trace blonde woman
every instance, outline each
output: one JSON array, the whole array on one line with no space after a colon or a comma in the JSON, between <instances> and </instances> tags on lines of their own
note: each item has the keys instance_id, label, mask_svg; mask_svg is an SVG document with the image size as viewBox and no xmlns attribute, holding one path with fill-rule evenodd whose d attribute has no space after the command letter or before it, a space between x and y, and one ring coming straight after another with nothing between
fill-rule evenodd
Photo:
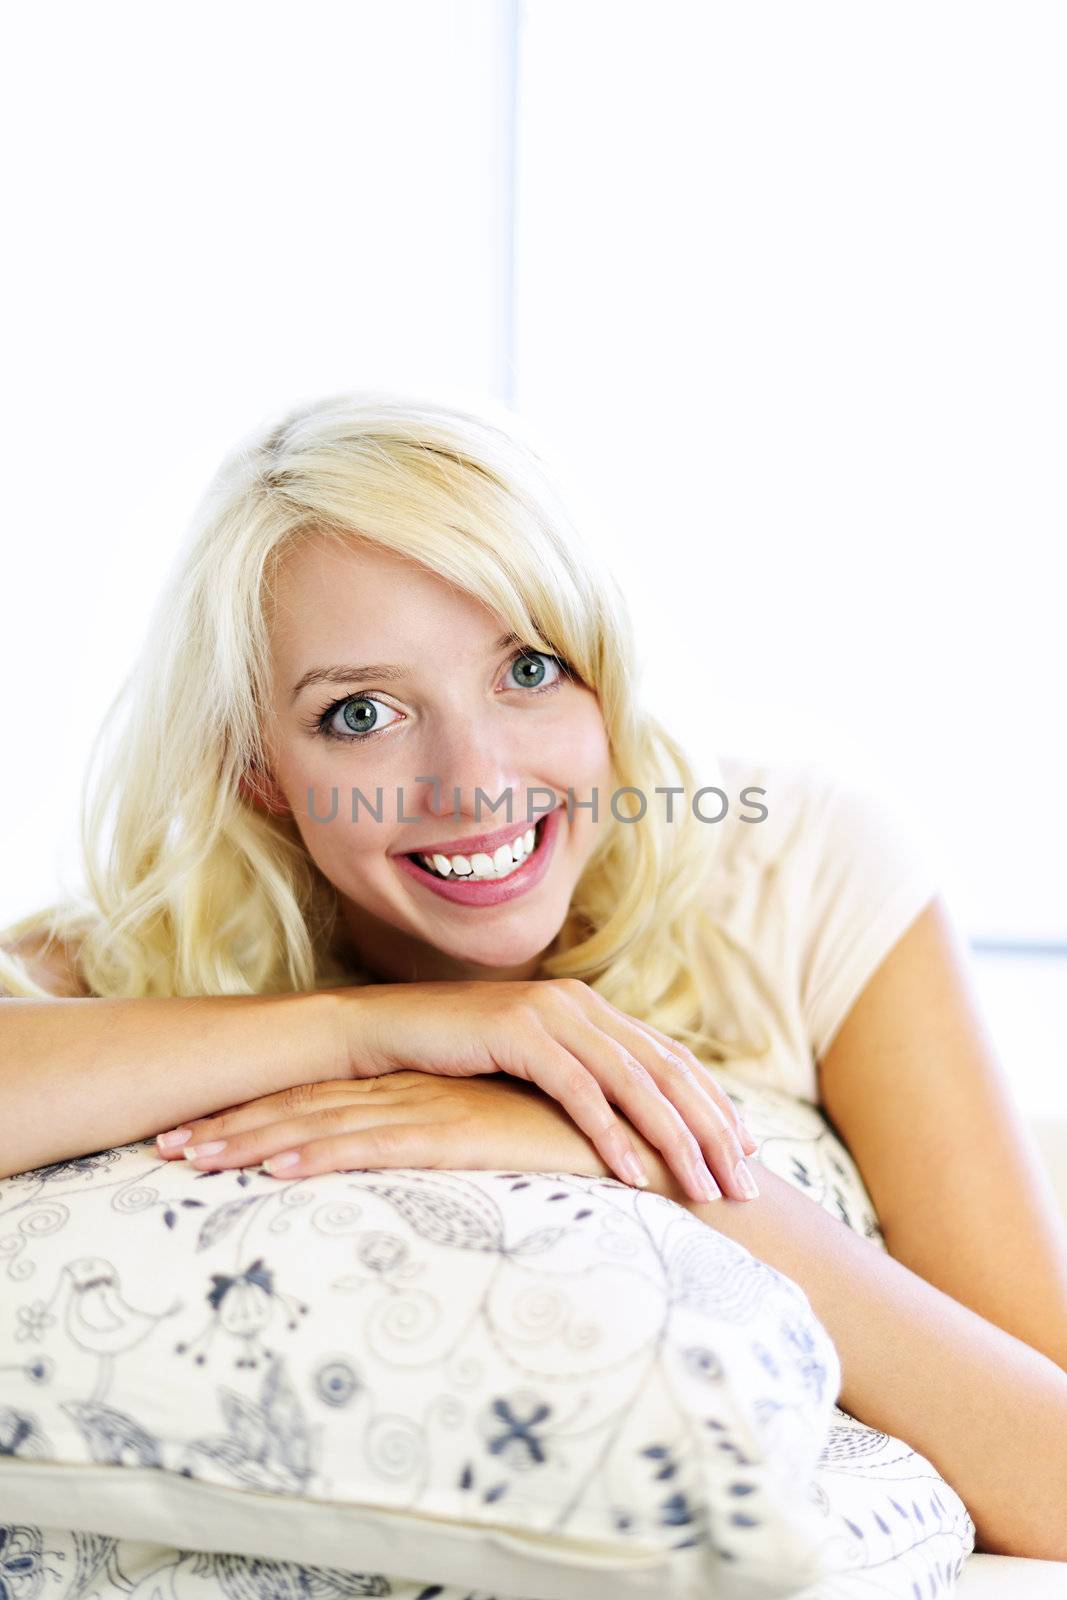
<instances>
[{"instance_id":1,"label":"blonde woman","mask_svg":"<svg viewBox=\"0 0 1067 1600\"><path fill-rule=\"evenodd\" d=\"M255 1164L289 1178L374 1166L575 1171L649 1182L801 1285L841 1355L843 1408L925 1453L968 1504L982 1550L1067 1560L1067 1241L975 1010L962 953L944 907L919 870L888 882L884 863L902 861L888 821L834 789L743 785L698 783L685 752L635 699L633 641L619 591L576 535L536 453L489 417L393 395L357 394L302 407L234 452L219 473L159 602L142 656L112 708L82 816L86 892L7 928L0 957L0 1176L154 1136L161 1155L207 1170ZM859 1166L884 1227L888 1256L765 1167L714 1067L732 1061L782 1083L805 1071ZM703 791L733 809L728 836L693 801Z\"/></svg>"}]
</instances>

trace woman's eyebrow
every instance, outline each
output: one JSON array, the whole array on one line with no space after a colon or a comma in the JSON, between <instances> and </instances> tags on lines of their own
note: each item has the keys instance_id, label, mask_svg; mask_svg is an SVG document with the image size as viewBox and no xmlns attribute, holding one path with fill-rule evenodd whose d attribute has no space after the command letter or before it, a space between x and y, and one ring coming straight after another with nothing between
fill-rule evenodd
<instances>
[{"instance_id":1,"label":"woman's eyebrow","mask_svg":"<svg viewBox=\"0 0 1067 1600\"><path fill-rule=\"evenodd\" d=\"M382 664L349 665L342 664L310 667L300 678L291 690L290 705L304 689L316 684L325 683L345 684L358 679L375 678L385 681L395 681L406 676L409 669L396 665ZM518 635L508 632L501 636L490 648L488 655L494 655L511 645L519 645L523 642Z\"/></svg>"}]
</instances>

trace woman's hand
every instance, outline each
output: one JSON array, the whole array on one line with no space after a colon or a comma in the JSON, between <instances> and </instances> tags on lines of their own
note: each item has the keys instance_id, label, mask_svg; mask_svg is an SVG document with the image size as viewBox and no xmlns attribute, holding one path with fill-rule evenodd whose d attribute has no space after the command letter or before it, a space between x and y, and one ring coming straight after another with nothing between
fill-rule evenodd
<instances>
[{"instance_id":1,"label":"woman's hand","mask_svg":"<svg viewBox=\"0 0 1067 1600\"><path fill-rule=\"evenodd\" d=\"M460 1079L504 1073L537 1087L563 1107L612 1171L629 1184L649 1182L623 1121L608 1102L618 1104L633 1131L662 1156L690 1196L703 1202L723 1194L704 1161L705 1153L733 1198L752 1198L758 1188L746 1189L737 1171L750 1172L743 1158L757 1144L741 1123L732 1102L696 1056L663 1033L617 1009L579 980L474 981L372 985L335 991L342 1003L343 1052L354 1084L374 1093L377 1079L404 1072ZM361 1134L349 1134L346 1150L349 1166L373 1165L389 1135L376 1130L397 1119L381 1115ZM315 1092L311 1084L248 1104L257 1106ZM284 1153L307 1129L292 1130ZM360 1138L369 1161L361 1161L354 1140ZM196 1122L217 1130L219 1117Z\"/></svg>"},{"instance_id":2,"label":"woman's hand","mask_svg":"<svg viewBox=\"0 0 1067 1600\"><path fill-rule=\"evenodd\" d=\"M618 1009L576 978L523 981L471 980L372 985L339 990L350 1071L356 1080L408 1069L455 1078L503 1072L534 1084L561 1104L603 1157L608 1168L629 1183L648 1183L634 1146L613 1108L614 1104L674 1172L688 1195L702 1202L722 1195L751 1199L758 1190L743 1156L757 1145L744 1128L730 1099L692 1052L658 1030Z\"/></svg>"},{"instance_id":3,"label":"woman's hand","mask_svg":"<svg viewBox=\"0 0 1067 1600\"><path fill-rule=\"evenodd\" d=\"M264 1096L188 1124L190 1139L184 1146L160 1147L162 1156L189 1157L200 1171L261 1164L282 1176L300 1178L321 1172L376 1168L428 1168L576 1173L602 1177L607 1170L590 1143L556 1103L521 1081L502 1075L450 1079L417 1071L402 1070L382 1077L320 1081ZM298 1160L282 1166L269 1159L291 1150L299 1144ZM194 1156L194 1149L223 1140L211 1155Z\"/></svg>"}]
</instances>

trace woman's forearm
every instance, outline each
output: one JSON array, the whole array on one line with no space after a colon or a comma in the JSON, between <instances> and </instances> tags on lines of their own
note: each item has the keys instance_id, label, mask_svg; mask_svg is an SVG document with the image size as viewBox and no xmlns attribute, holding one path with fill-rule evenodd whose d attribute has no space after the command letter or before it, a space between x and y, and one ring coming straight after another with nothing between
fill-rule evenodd
<instances>
[{"instance_id":1,"label":"woman's forearm","mask_svg":"<svg viewBox=\"0 0 1067 1600\"><path fill-rule=\"evenodd\" d=\"M978 1551L1067 1561L1067 1373L1046 1357L942 1292L753 1159L760 1195L753 1201L694 1202L685 1194L655 1150L631 1132L655 1189L748 1249L753 1256L786 1275L802 1289L837 1349L842 1371L841 1407L859 1420L903 1440L932 1463L963 1500L975 1524ZM593 1151L594 1170L611 1175Z\"/></svg>"},{"instance_id":2,"label":"woman's forearm","mask_svg":"<svg viewBox=\"0 0 1067 1600\"><path fill-rule=\"evenodd\" d=\"M194 1118L292 1086L347 1076L347 1063L336 991L282 995L121 999L83 998L39 1000L0 997L0 1178L42 1165L140 1140Z\"/></svg>"}]
</instances>

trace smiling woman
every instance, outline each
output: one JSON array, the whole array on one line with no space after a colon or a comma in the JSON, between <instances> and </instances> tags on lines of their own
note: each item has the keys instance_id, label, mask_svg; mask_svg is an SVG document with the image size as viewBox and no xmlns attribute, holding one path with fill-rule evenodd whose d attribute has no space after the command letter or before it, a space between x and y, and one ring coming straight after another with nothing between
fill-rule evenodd
<instances>
[{"instance_id":1,"label":"smiling woman","mask_svg":"<svg viewBox=\"0 0 1067 1600\"><path fill-rule=\"evenodd\" d=\"M499 617L487 603L405 556L351 536L342 543L315 533L281 560L273 577L271 719L265 734L268 777L261 773L259 789L276 816L288 812L321 876L335 887L348 961L385 979L532 977L567 917L571 894L596 846L599 828L585 805L564 816L557 797L606 791L611 782L611 752L596 693L554 653L499 638ZM400 663L386 668L328 669L334 693L321 694L323 670L304 668L310 642L334 661L354 639L372 659ZM338 787L389 795L389 807L347 815L337 803ZM478 827L486 804L510 820L490 833ZM533 829L530 851L517 863L510 844ZM546 795L551 812L547 834L536 826Z\"/></svg>"},{"instance_id":2,"label":"smiling woman","mask_svg":"<svg viewBox=\"0 0 1067 1600\"><path fill-rule=\"evenodd\" d=\"M427 402L358 393L302 407L240 446L222 466L155 612L144 655L124 684L84 811L86 895L8 928L1 960L0 1178L157 1136L151 1155L203 1177L258 1164L261 1182L404 1168L611 1175L680 1203L800 1286L836 1344L846 1398L860 1420L920 1444L971 1505L985 1549L1062 1557L1067 1401L1059 1289L1019 1310L1014 1258L1067 1288L1067 1250L1012 1130L991 1064L976 1052L971 1013L927 916L936 885L877 808L843 788L770 771L771 806L725 833L695 809L695 776L681 747L636 698L635 647L620 591L574 531L535 452L489 420ZM737 1110L762 1085L817 1100L816 1051L827 1102L850 1133L900 1252L926 1264L925 1282L810 1198L806 1163L746 1162L756 1147ZM929 1247L920 1154L939 1164L958 1237L996 1227L997 1250ZM1020 1447L1002 1484L995 1442L1011 1427L1041 1442L1042 1468ZM464 1240L507 1236L497 1199L464 1222ZM742 789L747 773L725 759L707 776ZM451 1195L430 1230L450 1242ZM723 1284L685 1276L684 1299ZM614 806L616 790L646 803L636 812ZM964 1105L969 1137L949 1149ZM350 812L332 796L371 796ZM656 809L654 794L694 801Z\"/></svg>"},{"instance_id":3,"label":"smiling woman","mask_svg":"<svg viewBox=\"0 0 1067 1600\"><path fill-rule=\"evenodd\" d=\"M240 445L222 465L158 604L148 644L118 698L84 816L86 899L52 907L8 929L0 979L10 996L41 1000L53 993L20 958L42 940L63 941L86 994L111 1003L185 1001L158 1014L174 1054L153 1088L142 1078L142 1106L116 1093L113 1117L61 1094L62 1118L23 1120L22 1164L143 1134L157 1092L153 1129L267 1092L369 1068L500 1072L534 1081L563 1104L613 1169L633 1180L639 1168L618 1107L665 1155L693 1198L752 1191L737 1110L706 1069L765 1041L723 1037L717 1022L738 953L701 892L715 863L715 832L686 809L631 821L606 802L613 785L643 794L695 786L684 752L634 697L634 647L622 593L577 535L535 450L490 419L422 400L368 392L307 404ZM291 1049L304 1014L282 1033L259 1077L236 1062L210 1087L183 1062L204 1009L188 1001L283 997L333 999L325 1047ZM448 1004L467 1024L468 1043L451 1064L420 1033L417 1048L380 992L403 984L405 1015L416 1005L415 986L448 982ZM40 1027L39 1056L54 1068L65 1016L5 1014L6 1029ZM330 798L347 791L388 797L350 815ZM266 1021L244 1007L249 1040L261 1048ZM501 1030L510 998L524 1018ZM490 986L491 1006L462 986Z\"/></svg>"}]
</instances>

